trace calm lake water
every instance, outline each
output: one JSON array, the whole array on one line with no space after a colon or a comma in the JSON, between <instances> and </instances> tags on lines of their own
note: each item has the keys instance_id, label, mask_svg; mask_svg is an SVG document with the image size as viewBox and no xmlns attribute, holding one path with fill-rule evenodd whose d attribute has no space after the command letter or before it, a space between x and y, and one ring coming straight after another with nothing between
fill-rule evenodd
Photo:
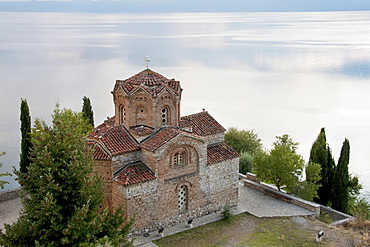
<instances>
[{"instance_id":1,"label":"calm lake water","mask_svg":"<svg viewBox=\"0 0 370 247\"><path fill-rule=\"evenodd\" d=\"M62 106L77 111L81 110L83 95L91 99L95 115L95 123L99 124L114 113L111 91L116 79L125 79L145 69L144 57L148 55L152 60L149 65L151 69L169 78L180 80L183 88L182 115L197 113L204 107L226 128L234 126L256 132L268 149L277 135L289 134L299 144L299 151L307 161L310 148L322 127L326 128L328 142L337 162L343 140L348 137L351 146L350 171L359 176L365 188L364 194L370 192L370 11L358 12L255 13L183 13L151 14L89 14L67 13L0 13L0 151L6 151L7 155L0 158L3 165L2 171L11 171L13 166L18 167L20 139L19 107L21 98L27 98L33 120L38 117L49 123L56 101ZM5 189L18 187L13 175Z\"/></svg>"}]
</instances>

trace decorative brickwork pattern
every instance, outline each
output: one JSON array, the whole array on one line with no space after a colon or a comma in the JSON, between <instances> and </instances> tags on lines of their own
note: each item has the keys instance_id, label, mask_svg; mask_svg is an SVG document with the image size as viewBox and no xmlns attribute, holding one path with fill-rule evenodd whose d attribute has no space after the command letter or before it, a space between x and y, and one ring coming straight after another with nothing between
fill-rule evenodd
<instances>
[{"instance_id":1,"label":"decorative brickwork pattern","mask_svg":"<svg viewBox=\"0 0 370 247\"><path fill-rule=\"evenodd\" d=\"M114 92L120 88L128 94L133 94L140 86L146 91L153 96L158 95L162 89L166 86L172 89L175 94L180 94L181 89L179 81L176 81L173 79L170 80L163 76L149 69L145 69L145 70L125 80L117 80L115 85Z\"/></svg>"}]
</instances>

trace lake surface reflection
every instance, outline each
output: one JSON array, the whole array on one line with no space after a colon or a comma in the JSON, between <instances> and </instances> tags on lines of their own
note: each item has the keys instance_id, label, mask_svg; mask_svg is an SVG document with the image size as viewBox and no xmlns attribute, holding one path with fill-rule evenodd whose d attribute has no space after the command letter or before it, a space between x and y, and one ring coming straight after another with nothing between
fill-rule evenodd
<instances>
[{"instance_id":1,"label":"lake surface reflection","mask_svg":"<svg viewBox=\"0 0 370 247\"><path fill-rule=\"evenodd\" d=\"M99 125L106 117L114 115L111 91L116 79L126 79L145 68L144 56L151 56L150 68L167 77L180 80L183 88L182 115L196 113L205 107L225 128L234 126L255 131L263 141L265 148L269 148L277 135L288 134L300 144L299 151L307 160L312 142L316 139L321 127L326 127L327 137L335 159L338 160L342 143L347 137L351 145L350 171L360 176L366 191L370 191L370 127L370 11L358 12L265 13L192 13L136 14L20 13L0 13L0 137L0 151L6 151L7 155L0 158L4 166L1 171L12 170L11 166L18 166L20 137L19 108L21 98L27 98L33 120L36 116L50 123L50 116L56 103L80 112L84 95L90 97L95 114L95 123ZM6 189L18 186L13 177Z\"/></svg>"}]
</instances>

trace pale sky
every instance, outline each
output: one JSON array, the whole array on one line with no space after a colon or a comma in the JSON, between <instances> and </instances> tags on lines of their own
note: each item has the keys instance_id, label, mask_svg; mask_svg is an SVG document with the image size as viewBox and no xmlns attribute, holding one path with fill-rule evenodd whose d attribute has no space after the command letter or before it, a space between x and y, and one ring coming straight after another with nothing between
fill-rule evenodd
<instances>
[{"instance_id":1,"label":"pale sky","mask_svg":"<svg viewBox=\"0 0 370 247\"><path fill-rule=\"evenodd\" d=\"M25 12L29 11L36 12L43 12L47 11L56 12L146 12L266 12L296 12L319 11L361 11L370 10L370 1L368 0L271 0L178 0L0 0L0 11Z\"/></svg>"}]
</instances>

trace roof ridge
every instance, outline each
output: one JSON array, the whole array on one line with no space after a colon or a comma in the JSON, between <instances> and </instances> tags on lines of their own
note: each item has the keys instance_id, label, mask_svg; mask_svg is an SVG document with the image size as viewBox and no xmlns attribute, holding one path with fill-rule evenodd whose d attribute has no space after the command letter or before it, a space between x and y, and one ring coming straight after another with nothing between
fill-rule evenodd
<instances>
[{"instance_id":1,"label":"roof ridge","mask_svg":"<svg viewBox=\"0 0 370 247\"><path fill-rule=\"evenodd\" d=\"M123 130L127 135L128 135L131 140L139 146L140 146L140 143L135 139L137 138L134 138L130 131L123 125L117 125L120 126Z\"/></svg>"},{"instance_id":2,"label":"roof ridge","mask_svg":"<svg viewBox=\"0 0 370 247\"><path fill-rule=\"evenodd\" d=\"M219 141L221 142L212 143L207 145L207 147L210 147L222 144L228 144L223 141Z\"/></svg>"},{"instance_id":3,"label":"roof ridge","mask_svg":"<svg viewBox=\"0 0 370 247\"><path fill-rule=\"evenodd\" d=\"M166 128L175 128L179 129L179 127L169 126L163 126L154 132L149 136L140 141L140 143L138 144L140 144L155 137L155 135L161 131Z\"/></svg>"},{"instance_id":4,"label":"roof ridge","mask_svg":"<svg viewBox=\"0 0 370 247\"><path fill-rule=\"evenodd\" d=\"M169 126L166 126L162 127L151 135L140 142L140 147L143 148L147 149L154 152L156 150L161 147L166 143L170 141L180 134L180 131L178 127ZM158 135L163 131L167 131L168 129L169 133L165 133L161 136Z\"/></svg>"},{"instance_id":5,"label":"roof ridge","mask_svg":"<svg viewBox=\"0 0 370 247\"><path fill-rule=\"evenodd\" d=\"M186 115L179 118L181 119L182 118L189 117L197 115L204 113L206 113L211 116L208 111L204 110L203 111L196 113L192 113L194 114Z\"/></svg>"}]
</instances>

